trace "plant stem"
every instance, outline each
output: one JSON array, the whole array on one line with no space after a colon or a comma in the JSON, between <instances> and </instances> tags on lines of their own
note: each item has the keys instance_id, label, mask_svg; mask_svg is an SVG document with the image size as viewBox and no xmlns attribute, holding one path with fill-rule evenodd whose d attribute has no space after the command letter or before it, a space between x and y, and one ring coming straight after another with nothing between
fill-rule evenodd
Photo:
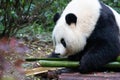
<instances>
[{"instance_id":1,"label":"plant stem","mask_svg":"<svg viewBox=\"0 0 120 80\"><path fill-rule=\"evenodd\" d=\"M73 68L81 66L80 65L78 61L50 61L44 60L40 60L39 63L42 67L66 67ZM110 68L120 68L120 62L112 62L107 64L103 67Z\"/></svg>"},{"instance_id":2,"label":"plant stem","mask_svg":"<svg viewBox=\"0 0 120 80\"><path fill-rule=\"evenodd\" d=\"M29 62L42 60L55 61L68 61L68 59L66 58L26 58L25 61L31 61ZM120 56L118 56L116 60L118 62L120 62Z\"/></svg>"},{"instance_id":3,"label":"plant stem","mask_svg":"<svg viewBox=\"0 0 120 80\"><path fill-rule=\"evenodd\" d=\"M67 61L67 58L26 58L25 61L29 61L29 62L42 60L55 61Z\"/></svg>"},{"instance_id":4,"label":"plant stem","mask_svg":"<svg viewBox=\"0 0 120 80\"><path fill-rule=\"evenodd\" d=\"M120 62L113 62L106 64L105 67L108 68L120 68Z\"/></svg>"},{"instance_id":5,"label":"plant stem","mask_svg":"<svg viewBox=\"0 0 120 80\"><path fill-rule=\"evenodd\" d=\"M118 56L116 60L118 62L120 62L120 56Z\"/></svg>"},{"instance_id":6,"label":"plant stem","mask_svg":"<svg viewBox=\"0 0 120 80\"><path fill-rule=\"evenodd\" d=\"M77 67L79 66L79 62L77 61L50 61L44 60L40 60L39 62L42 67L68 67L72 68Z\"/></svg>"},{"instance_id":7,"label":"plant stem","mask_svg":"<svg viewBox=\"0 0 120 80\"><path fill-rule=\"evenodd\" d=\"M42 67L68 67L72 68L80 66L79 61L67 61L67 58L27 58L26 61L30 61L30 62L34 61L38 61ZM118 59L117 57L116 62L112 62L105 65L106 68L120 68L120 56L118 56Z\"/></svg>"}]
</instances>

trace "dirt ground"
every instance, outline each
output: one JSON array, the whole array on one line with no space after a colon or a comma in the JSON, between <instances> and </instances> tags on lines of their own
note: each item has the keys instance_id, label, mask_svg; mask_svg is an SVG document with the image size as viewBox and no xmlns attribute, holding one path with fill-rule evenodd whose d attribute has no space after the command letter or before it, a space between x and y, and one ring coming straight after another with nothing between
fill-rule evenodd
<instances>
[{"instance_id":1,"label":"dirt ground","mask_svg":"<svg viewBox=\"0 0 120 80\"><path fill-rule=\"evenodd\" d=\"M36 58L43 58L50 54L53 50L53 45L51 37L51 34L44 34L37 36L37 39L36 37L31 40L27 39L26 41L25 39L25 43L30 49L30 54L26 54L26 57L29 58L31 57ZM40 79L41 80L40 77L36 76L38 77L32 76L28 76L30 77L26 77L25 80L39 80ZM29 67L29 68L27 66L28 69L31 68L33 68L37 66L36 63L28 63Z\"/></svg>"},{"instance_id":2,"label":"dirt ground","mask_svg":"<svg viewBox=\"0 0 120 80\"><path fill-rule=\"evenodd\" d=\"M14 80L15 77L15 80L35 80L39 80L39 78L32 76L27 77L27 76L24 75L24 71L22 70L27 69L31 69L35 67L35 63L29 63L31 62L26 63L25 61L25 64L23 60L27 58L37 58L46 57L46 55L50 54L53 50L53 46L51 38L51 33L47 33L49 34L45 34L34 36L34 37L29 35L29 37L27 37L19 38L20 42L20 44L19 46L16 40L17 39L12 39L10 42L10 44L7 44L6 39L5 37L5 39L1 41L0 45L0 49L1 49L2 47L3 51L0 50L0 79L3 77L6 77L1 80L3 80ZM15 48L15 50L11 50L10 46ZM17 50L21 53L17 53L16 51ZM24 52L24 51L28 49L28 51ZM7 52L6 50L9 48L9 49ZM17 48L16 46L17 44ZM24 45L26 46L23 46Z\"/></svg>"},{"instance_id":3,"label":"dirt ground","mask_svg":"<svg viewBox=\"0 0 120 80\"><path fill-rule=\"evenodd\" d=\"M23 69L31 69L37 67L36 62L31 62L33 63L29 62L21 65L19 64L22 63L20 59L31 58L31 57L36 58L46 57L48 55L52 52L54 48L53 49L53 44L51 38L51 34L45 34L37 36L37 39L36 37L32 37L31 39L27 37L22 38L23 42L29 49L29 51L27 53L23 54L13 54L6 57L5 56L6 61L4 61L4 64L5 68L3 73L5 77L6 76L12 76L16 78L15 80L116 80L120 80L120 72L108 72L92 73L88 74L72 73L72 74L70 73L58 75L58 79L54 78L56 79L49 79L45 78L45 79L40 77L39 75L37 76L26 76L22 73L21 73ZM13 80L15 79L8 78L10 79L5 78L5 79L2 80ZM3 63L2 60L1 55L0 58L0 63ZM3 71L2 68L0 68L0 75L1 77L1 72ZM17 60L18 60L20 61L14 62ZM17 64L17 66L13 66L15 65ZM22 65L22 69L21 67ZM20 74L19 72L20 70ZM9 67L6 67L7 66Z\"/></svg>"}]
</instances>

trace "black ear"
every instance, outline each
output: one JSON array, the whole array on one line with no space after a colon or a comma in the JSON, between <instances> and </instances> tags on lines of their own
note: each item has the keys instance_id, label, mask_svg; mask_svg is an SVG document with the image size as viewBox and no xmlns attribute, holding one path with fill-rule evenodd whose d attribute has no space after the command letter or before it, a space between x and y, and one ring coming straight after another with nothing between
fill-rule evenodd
<instances>
[{"instance_id":1,"label":"black ear","mask_svg":"<svg viewBox=\"0 0 120 80\"><path fill-rule=\"evenodd\" d=\"M54 16L53 21L56 23L60 17L60 14L58 13L57 12Z\"/></svg>"},{"instance_id":2,"label":"black ear","mask_svg":"<svg viewBox=\"0 0 120 80\"><path fill-rule=\"evenodd\" d=\"M70 13L66 15L65 20L66 18L66 22L69 26L71 23L75 23L76 25L77 19L76 15L72 14L74 13Z\"/></svg>"}]
</instances>

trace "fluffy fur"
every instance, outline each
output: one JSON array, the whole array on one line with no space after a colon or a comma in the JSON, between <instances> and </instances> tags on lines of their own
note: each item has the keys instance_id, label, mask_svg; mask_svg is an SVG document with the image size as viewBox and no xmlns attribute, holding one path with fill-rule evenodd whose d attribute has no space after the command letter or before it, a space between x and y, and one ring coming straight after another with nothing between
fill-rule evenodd
<instances>
[{"instance_id":1,"label":"fluffy fur","mask_svg":"<svg viewBox=\"0 0 120 80\"><path fill-rule=\"evenodd\" d=\"M54 44L55 46L55 53L53 54L57 54L61 56L62 57L68 57L68 59L73 60L79 60L80 62L80 64L79 71L84 73L99 69L106 64L111 61L112 61L119 55L120 51L119 31L120 23L120 16L116 11L100 2L97 0L91 0L93 1L87 0L72 0L66 7L59 19L58 18L54 18L56 23L55 27L53 31L53 36L52 34ZM66 18L67 15L67 20ZM62 43L61 41L62 38Z\"/></svg>"}]
</instances>

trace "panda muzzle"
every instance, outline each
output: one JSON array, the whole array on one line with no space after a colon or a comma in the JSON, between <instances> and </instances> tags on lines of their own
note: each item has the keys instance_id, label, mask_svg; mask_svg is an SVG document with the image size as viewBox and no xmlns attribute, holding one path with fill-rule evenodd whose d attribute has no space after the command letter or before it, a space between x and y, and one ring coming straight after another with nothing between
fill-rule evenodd
<instances>
[{"instance_id":1,"label":"panda muzzle","mask_svg":"<svg viewBox=\"0 0 120 80\"><path fill-rule=\"evenodd\" d=\"M58 53L52 52L49 56L48 54L48 58L60 58L60 53Z\"/></svg>"}]
</instances>

